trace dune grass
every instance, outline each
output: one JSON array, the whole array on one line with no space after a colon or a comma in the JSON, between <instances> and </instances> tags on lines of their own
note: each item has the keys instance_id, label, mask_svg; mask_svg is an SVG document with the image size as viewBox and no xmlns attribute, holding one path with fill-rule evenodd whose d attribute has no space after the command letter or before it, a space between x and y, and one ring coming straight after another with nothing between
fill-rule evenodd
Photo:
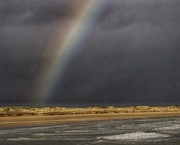
<instances>
[{"instance_id":1,"label":"dune grass","mask_svg":"<svg viewBox=\"0 0 180 145\"><path fill-rule=\"evenodd\" d=\"M158 106L154 107L148 106L137 106L123 107L117 108L113 106L109 106L104 108L97 107L79 108L74 108L56 107L45 107L39 108L23 107L19 106L21 107L4 107L0 108L0 116L22 116L41 115L64 115L83 114L96 114L115 113L137 113L162 112L175 112L180 113L180 106L172 106L164 107Z\"/></svg>"}]
</instances>

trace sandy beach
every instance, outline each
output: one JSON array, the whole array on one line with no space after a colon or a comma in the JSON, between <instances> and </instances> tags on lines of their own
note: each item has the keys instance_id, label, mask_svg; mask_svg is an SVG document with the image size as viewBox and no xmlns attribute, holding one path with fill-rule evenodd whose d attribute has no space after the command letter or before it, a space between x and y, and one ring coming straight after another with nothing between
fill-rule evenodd
<instances>
[{"instance_id":1,"label":"sandy beach","mask_svg":"<svg viewBox=\"0 0 180 145\"><path fill-rule=\"evenodd\" d=\"M56 115L38 116L18 116L0 117L0 129L5 128L20 127L35 126L54 125L70 123L75 122L95 121L106 120L111 120L130 119L136 119L143 118L141 119L148 118L153 118L180 117L180 112L153 112L146 113L148 112L144 113L116 113L98 114L83 114L65 115Z\"/></svg>"}]
</instances>

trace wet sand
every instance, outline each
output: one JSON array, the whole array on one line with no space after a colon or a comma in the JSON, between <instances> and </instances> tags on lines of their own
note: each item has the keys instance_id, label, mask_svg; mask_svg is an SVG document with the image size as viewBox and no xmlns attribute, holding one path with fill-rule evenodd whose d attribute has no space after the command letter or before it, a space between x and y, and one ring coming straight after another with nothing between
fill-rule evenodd
<instances>
[{"instance_id":1,"label":"wet sand","mask_svg":"<svg viewBox=\"0 0 180 145\"><path fill-rule=\"evenodd\" d=\"M154 112L156 113L149 112L151 113L115 113L97 114L84 114L66 115L58 115L40 116L26 116L8 117L0 117L0 128L7 128L20 127L35 126L54 125L70 123L75 122L95 121L106 120L111 120L130 119L138 119L143 118L141 119L150 118L163 118L176 117L180 117L180 112Z\"/></svg>"}]
</instances>

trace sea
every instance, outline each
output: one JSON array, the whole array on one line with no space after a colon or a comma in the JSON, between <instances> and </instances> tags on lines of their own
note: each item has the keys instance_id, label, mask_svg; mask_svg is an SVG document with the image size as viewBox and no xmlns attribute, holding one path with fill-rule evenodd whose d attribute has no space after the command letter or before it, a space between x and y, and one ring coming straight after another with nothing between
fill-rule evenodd
<instances>
[{"instance_id":1,"label":"sea","mask_svg":"<svg viewBox=\"0 0 180 145\"><path fill-rule=\"evenodd\" d=\"M60 125L40 126L13 128L0 129L0 145L180 145L180 117L172 117L174 118L138 119L118 120L104 121L82 122L62 124Z\"/></svg>"}]
</instances>

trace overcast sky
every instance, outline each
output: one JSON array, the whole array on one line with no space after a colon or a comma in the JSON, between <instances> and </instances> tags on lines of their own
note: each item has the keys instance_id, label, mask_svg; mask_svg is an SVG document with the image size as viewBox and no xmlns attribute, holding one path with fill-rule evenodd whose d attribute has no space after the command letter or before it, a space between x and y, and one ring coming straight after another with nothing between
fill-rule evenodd
<instances>
[{"instance_id":1,"label":"overcast sky","mask_svg":"<svg viewBox=\"0 0 180 145\"><path fill-rule=\"evenodd\" d=\"M135 102L180 102L180 40L180 0L111 0L102 13L86 43L82 47L80 52L71 63L67 70L63 80L54 92L50 102L69 103L111 103L115 102L118 103L126 102L130 103ZM44 63L48 62L49 56L45 53L51 51L47 44L52 40L56 32L55 27L63 27L67 21L73 19L76 15L72 12L77 10L83 0L31 0L27 1L21 0L1 0L0 3L0 103L37 103L32 101L34 96L32 96L34 90L33 85L40 73L40 69Z\"/></svg>"}]
</instances>

